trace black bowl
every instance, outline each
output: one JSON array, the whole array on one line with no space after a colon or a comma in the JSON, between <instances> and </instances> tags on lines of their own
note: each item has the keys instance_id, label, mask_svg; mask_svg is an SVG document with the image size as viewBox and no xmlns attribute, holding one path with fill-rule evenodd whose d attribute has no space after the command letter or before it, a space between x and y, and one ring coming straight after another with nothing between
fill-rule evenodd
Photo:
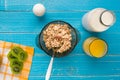
<instances>
[{"instance_id":1,"label":"black bowl","mask_svg":"<svg viewBox=\"0 0 120 80\"><path fill-rule=\"evenodd\" d=\"M53 56L53 51L52 50L48 50L45 45L45 42L43 40L43 31L47 29L47 27L51 24L67 24L70 29L71 29L72 41L71 40L72 45L71 43L72 47L70 49L62 53L56 53L55 52L54 57L62 57L67 55L74 49L77 44L79 40L78 33L79 32L68 23L63 21L57 20L58 21L53 21L49 23L46 25L45 26L40 33L38 37L38 43L40 48L44 51L50 56Z\"/></svg>"}]
</instances>

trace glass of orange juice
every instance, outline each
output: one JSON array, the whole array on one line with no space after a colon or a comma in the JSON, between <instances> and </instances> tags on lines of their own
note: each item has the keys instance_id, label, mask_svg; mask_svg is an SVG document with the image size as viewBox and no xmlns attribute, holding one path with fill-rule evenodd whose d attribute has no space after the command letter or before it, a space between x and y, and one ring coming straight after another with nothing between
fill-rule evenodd
<instances>
[{"instance_id":1,"label":"glass of orange juice","mask_svg":"<svg viewBox=\"0 0 120 80\"><path fill-rule=\"evenodd\" d=\"M87 39L86 39L83 44L83 49L86 54L92 57L100 58L104 56L105 56L106 52L107 54L108 47L107 43L103 40L95 37L91 37Z\"/></svg>"}]
</instances>

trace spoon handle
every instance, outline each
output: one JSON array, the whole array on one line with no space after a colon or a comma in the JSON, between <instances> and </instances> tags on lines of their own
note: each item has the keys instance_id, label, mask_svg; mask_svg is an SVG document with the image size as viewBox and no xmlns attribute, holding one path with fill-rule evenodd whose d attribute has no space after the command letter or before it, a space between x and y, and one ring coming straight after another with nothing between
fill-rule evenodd
<instances>
[{"instance_id":1,"label":"spoon handle","mask_svg":"<svg viewBox=\"0 0 120 80\"><path fill-rule=\"evenodd\" d=\"M46 75L45 80L49 80L51 74L53 61L54 60L54 56L53 56L50 61L47 71Z\"/></svg>"}]
</instances>

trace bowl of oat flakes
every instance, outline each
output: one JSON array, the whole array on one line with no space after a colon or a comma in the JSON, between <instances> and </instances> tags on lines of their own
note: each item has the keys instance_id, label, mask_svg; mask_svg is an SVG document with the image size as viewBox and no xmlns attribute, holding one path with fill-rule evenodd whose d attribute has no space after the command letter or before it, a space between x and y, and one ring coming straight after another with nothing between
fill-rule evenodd
<instances>
[{"instance_id":1,"label":"bowl of oat flakes","mask_svg":"<svg viewBox=\"0 0 120 80\"><path fill-rule=\"evenodd\" d=\"M38 40L40 48L44 51L49 55L52 56L54 55L54 57L62 57L67 55L74 49L78 42L78 35L76 29L72 27L69 23L62 21L53 21L51 22L46 25L45 26L42 30L39 35L39 40Z\"/></svg>"}]
</instances>

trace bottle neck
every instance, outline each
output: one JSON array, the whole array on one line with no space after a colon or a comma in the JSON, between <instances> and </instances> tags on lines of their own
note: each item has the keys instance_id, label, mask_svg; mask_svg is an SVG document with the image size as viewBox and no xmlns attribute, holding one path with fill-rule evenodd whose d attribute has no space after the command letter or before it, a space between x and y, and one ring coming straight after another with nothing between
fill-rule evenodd
<instances>
[{"instance_id":1,"label":"bottle neck","mask_svg":"<svg viewBox=\"0 0 120 80\"><path fill-rule=\"evenodd\" d=\"M113 12L108 10L104 10L101 14L99 19L101 20L99 20L101 24L107 27L109 27L114 24L115 20L115 16Z\"/></svg>"}]
</instances>

